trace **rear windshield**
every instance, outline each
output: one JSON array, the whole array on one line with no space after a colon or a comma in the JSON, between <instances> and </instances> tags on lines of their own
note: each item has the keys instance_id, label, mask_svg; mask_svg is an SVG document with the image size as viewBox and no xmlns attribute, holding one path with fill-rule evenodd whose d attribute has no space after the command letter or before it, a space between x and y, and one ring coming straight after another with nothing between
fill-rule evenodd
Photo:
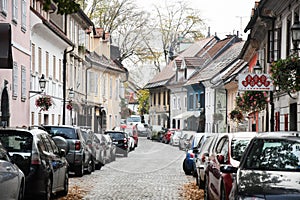
<instances>
[{"instance_id":1,"label":"rear windshield","mask_svg":"<svg viewBox=\"0 0 300 200\"><path fill-rule=\"evenodd\" d=\"M279 139L257 139L254 140L248 155L246 158L245 166L243 167L250 169L268 170L281 171L296 171L300 172L300 142L291 140Z\"/></svg>"},{"instance_id":2,"label":"rear windshield","mask_svg":"<svg viewBox=\"0 0 300 200\"><path fill-rule=\"evenodd\" d=\"M109 134L111 138L118 139L123 139L125 135L123 133L117 132L109 132L105 134Z\"/></svg>"},{"instance_id":3,"label":"rear windshield","mask_svg":"<svg viewBox=\"0 0 300 200\"><path fill-rule=\"evenodd\" d=\"M248 139L234 139L232 140L231 149L232 158L238 161L240 161L240 160L248 145L251 139L250 138Z\"/></svg>"},{"instance_id":4,"label":"rear windshield","mask_svg":"<svg viewBox=\"0 0 300 200\"><path fill-rule=\"evenodd\" d=\"M66 139L78 139L77 133L76 133L75 129L66 127L45 127L45 128L48 132L49 133L50 133L52 137L55 136L60 136Z\"/></svg>"},{"instance_id":5,"label":"rear windshield","mask_svg":"<svg viewBox=\"0 0 300 200\"><path fill-rule=\"evenodd\" d=\"M31 152L32 148L32 143L33 139L32 135L27 133L28 132L16 131L1 131L0 134L0 140L2 144L8 152Z\"/></svg>"}]
</instances>

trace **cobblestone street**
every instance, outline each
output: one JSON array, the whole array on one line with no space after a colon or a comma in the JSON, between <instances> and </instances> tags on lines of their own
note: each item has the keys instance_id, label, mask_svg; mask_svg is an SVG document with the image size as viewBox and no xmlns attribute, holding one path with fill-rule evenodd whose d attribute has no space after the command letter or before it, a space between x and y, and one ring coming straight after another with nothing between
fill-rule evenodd
<instances>
[{"instance_id":1,"label":"cobblestone street","mask_svg":"<svg viewBox=\"0 0 300 200\"><path fill-rule=\"evenodd\" d=\"M139 146L134 151L130 152L128 157L126 158L121 155L118 155L117 160L104 166L101 170L93 172L91 175L85 175L80 178L74 177L70 178L70 188L78 187L84 191L85 190L84 199L89 200L123 199L124 200L138 199L142 200L151 199L155 199L159 200L166 199L182 199L180 192L184 184L194 180L193 178L185 175L182 169L182 162L185 156L185 152L180 150L176 147L166 144L151 141L144 138L139 138Z\"/></svg>"}]
</instances>

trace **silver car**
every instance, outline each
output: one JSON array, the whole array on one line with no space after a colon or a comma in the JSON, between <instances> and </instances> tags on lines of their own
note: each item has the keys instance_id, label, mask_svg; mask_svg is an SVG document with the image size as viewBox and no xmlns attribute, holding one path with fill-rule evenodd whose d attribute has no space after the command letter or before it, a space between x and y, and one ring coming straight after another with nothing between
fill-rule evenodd
<instances>
[{"instance_id":1,"label":"silver car","mask_svg":"<svg viewBox=\"0 0 300 200\"><path fill-rule=\"evenodd\" d=\"M12 163L8 154L6 150L2 145L0 142L0 199L11 200L20 200L24 199L25 179L23 172L14 164Z\"/></svg>"}]
</instances>

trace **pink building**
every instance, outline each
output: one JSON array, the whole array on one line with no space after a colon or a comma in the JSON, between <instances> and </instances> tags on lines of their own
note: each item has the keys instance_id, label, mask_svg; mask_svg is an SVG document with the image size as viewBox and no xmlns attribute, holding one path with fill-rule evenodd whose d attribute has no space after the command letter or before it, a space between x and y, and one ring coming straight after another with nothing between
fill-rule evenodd
<instances>
[{"instance_id":1,"label":"pink building","mask_svg":"<svg viewBox=\"0 0 300 200\"><path fill-rule=\"evenodd\" d=\"M29 99L30 77L30 60L31 56L30 47L30 23L29 14L30 2L25 0L2 0L0 3L0 24L10 24L11 32L11 39L12 61L9 62L9 66L13 68L7 69L8 68L7 64L0 62L0 101L1 105L0 110L0 126L28 126L30 114L29 111ZM0 40L6 37L3 31L0 34Z\"/></svg>"}]
</instances>

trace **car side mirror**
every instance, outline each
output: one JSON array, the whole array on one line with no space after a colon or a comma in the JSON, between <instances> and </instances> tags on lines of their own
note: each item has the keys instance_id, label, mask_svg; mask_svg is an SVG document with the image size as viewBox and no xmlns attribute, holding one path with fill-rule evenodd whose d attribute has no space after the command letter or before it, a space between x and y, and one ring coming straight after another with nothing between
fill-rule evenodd
<instances>
[{"instance_id":1,"label":"car side mirror","mask_svg":"<svg viewBox=\"0 0 300 200\"><path fill-rule=\"evenodd\" d=\"M196 154L198 154L199 153L199 149L196 147L193 148L193 153Z\"/></svg>"},{"instance_id":2,"label":"car side mirror","mask_svg":"<svg viewBox=\"0 0 300 200\"><path fill-rule=\"evenodd\" d=\"M220 167L220 171L223 173L237 173L238 168L236 167L230 166L232 165L224 165Z\"/></svg>"},{"instance_id":3,"label":"car side mirror","mask_svg":"<svg viewBox=\"0 0 300 200\"><path fill-rule=\"evenodd\" d=\"M220 164L224 164L224 155L218 154L217 157L217 159Z\"/></svg>"},{"instance_id":4,"label":"car side mirror","mask_svg":"<svg viewBox=\"0 0 300 200\"><path fill-rule=\"evenodd\" d=\"M62 157L66 157L66 151L64 149L60 149L59 155Z\"/></svg>"}]
</instances>

